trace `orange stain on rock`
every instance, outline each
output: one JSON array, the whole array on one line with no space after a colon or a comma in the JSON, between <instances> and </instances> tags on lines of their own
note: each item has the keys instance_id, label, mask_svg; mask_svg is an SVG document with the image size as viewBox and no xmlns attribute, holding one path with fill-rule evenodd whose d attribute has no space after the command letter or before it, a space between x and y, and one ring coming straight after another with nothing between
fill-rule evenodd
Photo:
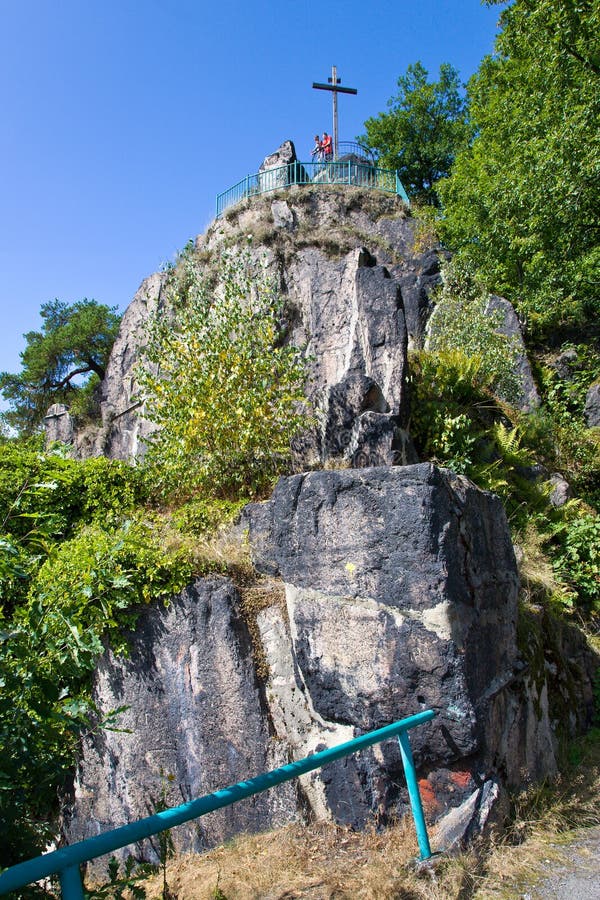
<instances>
[{"instance_id":1,"label":"orange stain on rock","mask_svg":"<svg viewBox=\"0 0 600 900\"><path fill-rule=\"evenodd\" d=\"M468 771L455 771L450 774L451 780L459 787L465 789L469 783L471 779L471 773Z\"/></svg>"},{"instance_id":2,"label":"orange stain on rock","mask_svg":"<svg viewBox=\"0 0 600 900\"><path fill-rule=\"evenodd\" d=\"M435 795L434 789L429 781L425 778L419 780L419 789L423 806L426 812L431 813L436 811L439 807L439 803Z\"/></svg>"}]
</instances>

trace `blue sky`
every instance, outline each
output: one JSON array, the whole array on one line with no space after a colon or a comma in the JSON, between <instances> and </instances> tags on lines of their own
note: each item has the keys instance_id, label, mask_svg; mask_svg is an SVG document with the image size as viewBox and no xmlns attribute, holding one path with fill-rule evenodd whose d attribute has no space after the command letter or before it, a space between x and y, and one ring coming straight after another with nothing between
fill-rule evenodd
<instances>
[{"instance_id":1,"label":"blue sky","mask_svg":"<svg viewBox=\"0 0 600 900\"><path fill-rule=\"evenodd\" d=\"M356 0L286 3L177 0L0 0L0 111L3 126L0 147L0 370L18 371L23 332L40 327L39 305L56 297L70 303L86 297L125 309L143 278L155 271L213 220L215 196L252 171L285 139L294 139L300 158L308 159L315 131L331 130L331 95L311 89L312 81L326 81L334 63L344 85L358 88L358 96L340 96L340 139L353 139L362 132L365 119L384 110L408 64L420 60L433 76L445 60L455 65L465 82L492 49L500 6L486 7L476 0L375 0L370 5Z\"/></svg>"}]
</instances>

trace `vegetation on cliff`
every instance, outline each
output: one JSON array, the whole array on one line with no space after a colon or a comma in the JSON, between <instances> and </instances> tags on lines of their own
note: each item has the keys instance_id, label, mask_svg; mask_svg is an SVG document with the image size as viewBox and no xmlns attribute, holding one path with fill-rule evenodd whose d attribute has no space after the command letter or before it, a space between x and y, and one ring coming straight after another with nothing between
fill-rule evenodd
<instances>
[{"instance_id":1,"label":"vegetation on cliff","mask_svg":"<svg viewBox=\"0 0 600 900\"><path fill-rule=\"evenodd\" d=\"M289 467L292 439L306 424L304 385L307 376L301 350L284 341L281 331L283 319L282 302L272 278L249 252L223 252L213 274L221 289L211 289L193 251L185 250L170 277L169 295L170 316L158 315L148 325L149 340L138 376L145 400L145 414L158 428L150 437L145 463L159 489L174 498L200 492L210 496L252 497L272 484L274 478Z\"/></svg>"},{"instance_id":2,"label":"vegetation on cliff","mask_svg":"<svg viewBox=\"0 0 600 900\"><path fill-rule=\"evenodd\" d=\"M148 496L140 472L126 464L100 458L79 462L11 441L0 448L0 507L3 511L0 538L0 740L3 750L0 760L0 842L4 866L41 850L54 834L51 824L58 808L58 792L74 761L78 740L85 731L100 724L94 720L89 684L90 673L109 636L114 647L125 648L121 630L135 621L134 607L182 588L193 572L189 560L179 547L170 547L160 529L139 506Z\"/></svg>"}]
</instances>

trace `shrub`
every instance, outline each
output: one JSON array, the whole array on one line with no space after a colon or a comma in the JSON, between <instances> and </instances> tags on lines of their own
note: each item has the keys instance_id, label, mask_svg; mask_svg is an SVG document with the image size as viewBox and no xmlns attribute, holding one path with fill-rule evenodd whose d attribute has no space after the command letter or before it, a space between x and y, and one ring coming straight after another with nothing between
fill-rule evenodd
<instances>
[{"instance_id":1,"label":"shrub","mask_svg":"<svg viewBox=\"0 0 600 900\"><path fill-rule=\"evenodd\" d=\"M556 548L553 557L553 569L567 585L568 591L565 595L565 602L570 606L577 606L581 611L600 614L600 515L585 514L560 523L554 530Z\"/></svg>"},{"instance_id":2,"label":"shrub","mask_svg":"<svg viewBox=\"0 0 600 900\"><path fill-rule=\"evenodd\" d=\"M253 495L265 488L290 460L290 441L306 422L302 410L305 373L300 350L284 342L281 330L282 303L263 267L252 260L249 253L224 252L220 260L217 289L211 292L193 267L184 268L185 287L176 279L172 291L175 322L163 314L151 321L146 358L138 376L146 399L146 415L159 429L150 437L146 463L160 488L171 497L184 497L195 492L214 497Z\"/></svg>"},{"instance_id":3,"label":"shrub","mask_svg":"<svg viewBox=\"0 0 600 900\"><path fill-rule=\"evenodd\" d=\"M478 283L467 268L457 261L451 261L443 267L443 284L430 322L427 349L433 352L446 352L457 350L465 356L480 361L475 383L490 390L503 401L514 404L519 400L521 388L518 376L517 360L519 349L515 340L501 333L502 317L500 313L488 311L489 295Z\"/></svg>"},{"instance_id":4,"label":"shrub","mask_svg":"<svg viewBox=\"0 0 600 900\"><path fill-rule=\"evenodd\" d=\"M147 497L147 489L142 472L120 461L110 461L104 458L76 461L54 453L47 453L24 446L17 441L0 445L0 509L4 510L0 525L0 615L9 613L24 599L29 581L57 541L71 537L77 526L98 520L106 524L111 521L119 522L135 505Z\"/></svg>"},{"instance_id":5,"label":"shrub","mask_svg":"<svg viewBox=\"0 0 600 900\"><path fill-rule=\"evenodd\" d=\"M185 553L163 550L160 534L142 521L130 521L110 534L97 524L85 526L76 536L57 545L33 577L26 600L0 634L0 742L4 750L0 759L0 841L6 852L3 862L8 864L41 849L52 834L50 823L57 800L57 792L74 760L80 731L91 728L94 710L89 695L89 676L109 637L115 651L127 651L122 629L134 625L140 603L181 590L192 572Z\"/></svg>"}]
</instances>

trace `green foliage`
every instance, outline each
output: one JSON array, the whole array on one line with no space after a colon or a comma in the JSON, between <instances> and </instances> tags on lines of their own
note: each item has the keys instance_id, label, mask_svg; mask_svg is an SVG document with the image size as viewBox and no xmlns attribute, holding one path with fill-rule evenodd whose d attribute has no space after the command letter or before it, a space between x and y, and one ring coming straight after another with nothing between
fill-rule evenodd
<instances>
[{"instance_id":1,"label":"green foliage","mask_svg":"<svg viewBox=\"0 0 600 900\"><path fill-rule=\"evenodd\" d=\"M213 534L225 525L232 524L248 501L246 499L234 500L205 497L195 497L172 512L172 521L174 526L186 534L199 535Z\"/></svg>"},{"instance_id":2,"label":"green foliage","mask_svg":"<svg viewBox=\"0 0 600 900\"><path fill-rule=\"evenodd\" d=\"M192 573L185 555L165 551L159 536L142 522L130 522L110 534L97 525L86 526L75 537L57 545L32 580L25 603L18 608L11 623L7 623L0 645L1 698L0 703L0 737L4 749L0 763L0 838L15 862L25 836L31 843L44 836L44 828L35 824L45 821L56 800L56 791L73 759L77 737L83 728L89 728L93 710L88 697L88 677L109 636L116 652L128 649L122 629L135 625L136 606L151 599L166 596L182 588Z\"/></svg>"},{"instance_id":3,"label":"green foliage","mask_svg":"<svg viewBox=\"0 0 600 900\"><path fill-rule=\"evenodd\" d=\"M427 345L430 351L444 353L456 349L468 359L478 360L478 371L474 381L482 387L488 388L499 398L514 405L520 398L521 390L518 378L517 359L520 348L515 339L501 333L502 317L500 313L489 309L490 297L466 268L457 261L446 265L443 270L443 285L430 321Z\"/></svg>"},{"instance_id":4,"label":"green foliage","mask_svg":"<svg viewBox=\"0 0 600 900\"><path fill-rule=\"evenodd\" d=\"M540 460L548 464L556 461L558 447L565 454L564 425L558 425L548 410L523 416L494 400L481 373L481 356L468 357L456 349L433 353L422 352L411 357L411 433L420 457L433 460L467 476L482 488L497 493L505 506L516 543L529 549L533 547L533 558L525 561L528 582L540 581L543 596L555 605L589 616L600 612L600 517L578 500L556 510L549 502L551 485L535 474ZM579 449L586 446L584 429L575 433ZM540 418L543 414L546 431L544 442L540 440ZM573 466L579 464L570 451L567 461ZM598 452L593 463L598 471Z\"/></svg>"},{"instance_id":5,"label":"green foliage","mask_svg":"<svg viewBox=\"0 0 600 900\"><path fill-rule=\"evenodd\" d=\"M63 678L78 677L82 669L90 669L103 649L102 637L111 636L113 649L125 650L120 628L134 624L137 613L130 608L155 597L167 596L181 589L191 573L186 557L180 553L164 552L155 529L144 522L129 521L118 529L107 532L98 524L86 526L71 540L61 542L40 568L30 589L24 620L46 647L51 646L53 654L58 660Z\"/></svg>"},{"instance_id":6,"label":"green foliage","mask_svg":"<svg viewBox=\"0 0 600 900\"><path fill-rule=\"evenodd\" d=\"M595 347L588 344L565 344L560 349L562 353L568 350L575 351L574 356L568 367L569 372L559 375L546 357L539 360L536 374L544 406L535 413L523 419L520 424L530 445L535 447L539 459L551 470L557 470L564 474L579 497L596 509L600 509L600 431L587 428L583 413L587 390L597 377L600 364L600 355Z\"/></svg>"},{"instance_id":7,"label":"green foliage","mask_svg":"<svg viewBox=\"0 0 600 900\"><path fill-rule=\"evenodd\" d=\"M421 352L411 358L411 435L420 456L437 462L467 476L484 489L492 491L500 496L515 527L535 511L546 508L548 488L531 477L529 472L535 461L531 451L521 446L522 434L518 427L510 427L507 417L508 408L498 403L491 394L489 386L490 372L483 365L481 356L467 356L459 350L446 350L433 353Z\"/></svg>"},{"instance_id":8,"label":"green foliage","mask_svg":"<svg viewBox=\"0 0 600 900\"><path fill-rule=\"evenodd\" d=\"M553 565L556 572L568 588L564 601L568 606L576 606L585 613L600 613L600 516L587 514L560 523L554 531L556 548L553 555Z\"/></svg>"},{"instance_id":9,"label":"green foliage","mask_svg":"<svg viewBox=\"0 0 600 900\"><path fill-rule=\"evenodd\" d=\"M0 447L0 505L4 511L0 539L0 746L0 845L4 848L3 864L11 864L40 851L52 835L51 818L57 802L57 792L74 760L80 732L98 727L89 696L89 675L109 636L116 650L127 650L122 628L133 625L138 604L176 592L188 581L192 570L185 547L172 547L153 518L132 511L147 494L140 472L125 464L101 459L78 462L8 442Z\"/></svg>"},{"instance_id":10,"label":"green foliage","mask_svg":"<svg viewBox=\"0 0 600 900\"><path fill-rule=\"evenodd\" d=\"M484 423L477 412L494 404L481 382L482 368L481 356L468 357L459 350L433 352L424 352L412 355L410 363L411 411L410 431L420 457L434 460L464 474L472 464L474 448L484 432Z\"/></svg>"},{"instance_id":11,"label":"green foliage","mask_svg":"<svg viewBox=\"0 0 600 900\"><path fill-rule=\"evenodd\" d=\"M398 78L399 93L388 101L389 112L367 120L365 126L367 134L359 140L379 153L379 164L383 167L397 170L410 197L425 203L437 204L436 183L449 173L456 154L468 141L470 134L465 101L462 95L458 72L448 63L441 64L438 82L428 82L428 71L418 62L409 66L406 73Z\"/></svg>"},{"instance_id":12,"label":"green foliage","mask_svg":"<svg viewBox=\"0 0 600 900\"><path fill-rule=\"evenodd\" d=\"M103 377L107 360L118 331L120 319L115 310L93 300L84 299L71 305L55 300L41 305L42 331L31 331L25 335L27 346L21 354L22 370L19 374L0 373L0 390L12 408L1 416L7 424L24 434L30 434L38 428L48 407L53 403L76 403L76 411L81 415L86 414L93 405L95 388Z\"/></svg>"},{"instance_id":13,"label":"green foliage","mask_svg":"<svg viewBox=\"0 0 600 900\"><path fill-rule=\"evenodd\" d=\"M161 489L169 495L182 497L197 492L214 497L252 495L264 489L287 465L291 454L290 441L306 421L302 411L305 371L300 350L284 342L280 331L281 301L270 278L250 254L224 253L220 263L217 289L212 289L202 280L189 257L180 268L171 290L175 321L168 321L164 315L151 321L146 361L138 376L146 399L146 416L160 428L150 437L147 463Z\"/></svg>"},{"instance_id":14,"label":"green foliage","mask_svg":"<svg viewBox=\"0 0 600 900\"><path fill-rule=\"evenodd\" d=\"M560 348L561 355L570 350L574 357L568 365L568 374L560 375L554 367L548 365L540 368L539 375L544 395L545 401L556 417L562 422L570 421L575 417L580 425L584 427L584 408L588 389L599 376L600 370L600 353L596 347L585 344L565 343Z\"/></svg>"},{"instance_id":15,"label":"green foliage","mask_svg":"<svg viewBox=\"0 0 600 900\"><path fill-rule=\"evenodd\" d=\"M600 12L596 0L578 3L549 0L517 0L502 12L495 56L486 58L468 85L470 112L476 136L472 144L457 155L450 177L438 187L445 213L440 228L447 243L475 266L489 287L512 301L538 337L595 317L600 256L597 210L600 163L600 141L597 126L600 115Z\"/></svg>"},{"instance_id":16,"label":"green foliage","mask_svg":"<svg viewBox=\"0 0 600 900\"><path fill-rule=\"evenodd\" d=\"M121 462L99 458L78 462L55 453L44 453L12 441L0 446L0 508L3 512L0 528L0 612L7 614L22 600L28 589L28 579L35 573L57 541L69 537L77 525L99 519L106 524L120 517L146 498L147 490L141 471Z\"/></svg>"}]
</instances>

